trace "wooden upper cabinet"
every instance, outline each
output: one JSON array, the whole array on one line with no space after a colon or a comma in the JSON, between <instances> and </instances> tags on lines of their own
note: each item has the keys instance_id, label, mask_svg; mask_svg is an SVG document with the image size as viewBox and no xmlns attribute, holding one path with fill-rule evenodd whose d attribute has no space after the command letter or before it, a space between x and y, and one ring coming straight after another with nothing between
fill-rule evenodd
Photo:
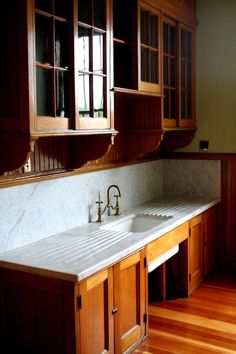
<instances>
[{"instance_id":1,"label":"wooden upper cabinet","mask_svg":"<svg viewBox=\"0 0 236 354\"><path fill-rule=\"evenodd\" d=\"M167 17L163 17L163 73L164 99L163 122L163 128L177 127L181 128L188 127L195 128L195 112L194 114L195 102L194 87L195 83L194 72L194 35L193 30L177 21L172 20Z\"/></svg>"},{"instance_id":2,"label":"wooden upper cabinet","mask_svg":"<svg viewBox=\"0 0 236 354\"><path fill-rule=\"evenodd\" d=\"M46 1L35 0L34 5L32 22L34 37L34 50L33 59L35 63L34 71L35 93L34 112L31 122L34 131L54 130L103 129L108 129L112 127L110 116L110 101L109 97L110 77L110 0L95 1L73 0L66 1L50 0Z\"/></svg>"},{"instance_id":3,"label":"wooden upper cabinet","mask_svg":"<svg viewBox=\"0 0 236 354\"><path fill-rule=\"evenodd\" d=\"M138 31L139 37L138 41L139 45L139 54L138 58L139 68L139 89L143 91L151 92L156 93L161 93L161 86L160 63L160 12L153 8L142 2L139 2L139 12Z\"/></svg>"},{"instance_id":4,"label":"wooden upper cabinet","mask_svg":"<svg viewBox=\"0 0 236 354\"><path fill-rule=\"evenodd\" d=\"M65 2L53 0L44 1L40 0L36 0L31 4L35 7L29 12L29 34L32 26L32 33L34 33L32 44L33 44L32 58L34 63L33 81L35 86L33 87L34 97L34 105L31 120L31 131L40 131L61 129L62 130L73 129L74 125L74 117L73 102L75 99L73 92L73 81L74 77L73 68L73 46L70 37L73 32L73 0L70 0Z\"/></svg>"}]
</instances>

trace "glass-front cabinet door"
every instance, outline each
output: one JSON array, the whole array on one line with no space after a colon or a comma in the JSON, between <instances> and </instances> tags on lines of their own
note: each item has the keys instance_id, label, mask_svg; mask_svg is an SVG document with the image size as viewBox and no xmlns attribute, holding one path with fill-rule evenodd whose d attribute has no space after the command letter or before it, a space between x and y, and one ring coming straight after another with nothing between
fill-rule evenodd
<instances>
[{"instance_id":1,"label":"glass-front cabinet door","mask_svg":"<svg viewBox=\"0 0 236 354\"><path fill-rule=\"evenodd\" d=\"M140 1L139 6L139 29L138 33L140 34L139 43L140 41L139 61L138 61L140 65L139 70L139 89L144 91L156 93L158 94L161 93L161 86L160 63L160 15L159 11L147 5Z\"/></svg>"},{"instance_id":2,"label":"glass-front cabinet door","mask_svg":"<svg viewBox=\"0 0 236 354\"><path fill-rule=\"evenodd\" d=\"M179 36L180 40L179 41L180 45L179 49L180 53L180 61L179 65L180 79L180 102L179 125L182 127L188 127L193 125L194 120L193 111L194 113L193 106L194 101L193 96L193 77L194 73L193 52L193 32L188 28L180 24Z\"/></svg>"},{"instance_id":3,"label":"glass-front cabinet door","mask_svg":"<svg viewBox=\"0 0 236 354\"><path fill-rule=\"evenodd\" d=\"M108 60L110 43L108 30L109 20L109 3L105 0L78 0L78 37L76 41L76 72L77 114L76 129L110 128L110 122L108 118L109 112L109 100L108 96L109 82L109 67Z\"/></svg>"},{"instance_id":4,"label":"glass-front cabinet door","mask_svg":"<svg viewBox=\"0 0 236 354\"><path fill-rule=\"evenodd\" d=\"M178 65L177 56L177 23L169 18L164 18L163 21L163 75L164 97L164 127L176 127L177 125L178 110L177 99L178 88L177 85L178 81L177 72Z\"/></svg>"},{"instance_id":5,"label":"glass-front cabinet door","mask_svg":"<svg viewBox=\"0 0 236 354\"><path fill-rule=\"evenodd\" d=\"M35 87L34 104L34 119L31 120L32 130L43 133L45 131L65 131L70 130L70 132L87 129L111 129L110 110L110 100L108 96L110 72L109 50L110 46L109 40L110 22L110 0L32 0L34 40L34 83Z\"/></svg>"},{"instance_id":6,"label":"glass-front cabinet door","mask_svg":"<svg viewBox=\"0 0 236 354\"><path fill-rule=\"evenodd\" d=\"M166 128L176 127L183 128L191 128L195 126L194 107L194 99L193 84L195 79L193 77L194 73L193 50L193 31L187 27L165 16L163 19L163 71L163 88L164 98L163 121L163 127Z\"/></svg>"},{"instance_id":7,"label":"glass-front cabinet door","mask_svg":"<svg viewBox=\"0 0 236 354\"><path fill-rule=\"evenodd\" d=\"M69 129L71 124L70 120L72 115L72 110L70 92L70 88L73 78L73 72L72 61L73 49L69 47L71 30L73 29L72 25L73 11L73 1L51 0L35 0L34 3L35 63L35 117L36 115L34 130L41 131L55 129Z\"/></svg>"}]
</instances>

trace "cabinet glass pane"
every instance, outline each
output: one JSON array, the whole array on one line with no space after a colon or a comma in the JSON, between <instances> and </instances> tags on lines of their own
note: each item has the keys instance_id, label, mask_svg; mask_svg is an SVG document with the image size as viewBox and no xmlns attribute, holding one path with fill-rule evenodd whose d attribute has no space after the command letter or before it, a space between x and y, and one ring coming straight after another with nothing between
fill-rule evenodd
<instances>
[{"instance_id":1,"label":"cabinet glass pane","mask_svg":"<svg viewBox=\"0 0 236 354\"><path fill-rule=\"evenodd\" d=\"M68 97L68 89L69 91L68 84L68 73L66 72L60 71L56 71L55 75L56 77L56 115L59 117L64 117L69 116Z\"/></svg>"},{"instance_id":2,"label":"cabinet glass pane","mask_svg":"<svg viewBox=\"0 0 236 354\"><path fill-rule=\"evenodd\" d=\"M190 90L191 90L191 63L188 63L187 66L187 89Z\"/></svg>"},{"instance_id":3,"label":"cabinet glass pane","mask_svg":"<svg viewBox=\"0 0 236 354\"><path fill-rule=\"evenodd\" d=\"M93 71L96 73L100 73L101 75L104 71L104 60L103 56L104 50L104 41L103 34L102 34L98 32L94 32L93 37Z\"/></svg>"},{"instance_id":4,"label":"cabinet glass pane","mask_svg":"<svg viewBox=\"0 0 236 354\"><path fill-rule=\"evenodd\" d=\"M105 5L105 0L94 0L93 3L94 25L93 23L93 25L98 28L105 29L105 16L106 12Z\"/></svg>"},{"instance_id":5,"label":"cabinet glass pane","mask_svg":"<svg viewBox=\"0 0 236 354\"><path fill-rule=\"evenodd\" d=\"M68 0L67 1L63 0L54 0L54 11L55 15L59 17L66 18L68 17Z\"/></svg>"},{"instance_id":6,"label":"cabinet glass pane","mask_svg":"<svg viewBox=\"0 0 236 354\"><path fill-rule=\"evenodd\" d=\"M36 71L36 78L37 100L37 115L40 116L52 116L52 98L51 94L52 82L52 71L39 68L37 68Z\"/></svg>"},{"instance_id":7,"label":"cabinet glass pane","mask_svg":"<svg viewBox=\"0 0 236 354\"><path fill-rule=\"evenodd\" d=\"M52 64L51 59L52 37L52 22L50 18L36 14L35 18L36 34L36 61L40 63L47 64Z\"/></svg>"},{"instance_id":8,"label":"cabinet glass pane","mask_svg":"<svg viewBox=\"0 0 236 354\"><path fill-rule=\"evenodd\" d=\"M170 85L173 87L175 87L176 83L176 61L175 59L171 59L170 62Z\"/></svg>"},{"instance_id":9,"label":"cabinet glass pane","mask_svg":"<svg viewBox=\"0 0 236 354\"><path fill-rule=\"evenodd\" d=\"M79 69L85 71L89 71L89 29L81 27L79 27L78 34L78 65Z\"/></svg>"},{"instance_id":10,"label":"cabinet glass pane","mask_svg":"<svg viewBox=\"0 0 236 354\"><path fill-rule=\"evenodd\" d=\"M170 115L172 119L175 119L176 117L176 92L175 90L171 90L170 93L171 107L170 105L171 109L171 113Z\"/></svg>"},{"instance_id":11,"label":"cabinet glass pane","mask_svg":"<svg viewBox=\"0 0 236 354\"><path fill-rule=\"evenodd\" d=\"M185 88L186 87L185 80L186 79L185 72L185 61L182 60L181 63L181 88Z\"/></svg>"},{"instance_id":12,"label":"cabinet glass pane","mask_svg":"<svg viewBox=\"0 0 236 354\"><path fill-rule=\"evenodd\" d=\"M79 112L80 116L85 117L89 117L90 115L90 84L89 79L90 81L89 75L85 74L79 74L78 86L79 100Z\"/></svg>"},{"instance_id":13,"label":"cabinet glass pane","mask_svg":"<svg viewBox=\"0 0 236 354\"><path fill-rule=\"evenodd\" d=\"M93 91L94 97L94 116L95 118L100 117L104 117L104 81L103 77L95 76L94 77L94 93Z\"/></svg>"},{"instance_id":14,"label":"cabinet glass pane","mask_svg":"<svg viewBox=\"0 0 236 354\"><path fill-rule=\"evenodd\" d=\"M157 71L158 65L158 53L153 51L151 51L150 54L150 60L151 64L150 73L151 74L150 81L152 83L158 83L159 80L158 75L158 69Z\"/></svg>"},{"instance_id":15,"label":"cabinet glass pane","mask_svg":"<svg viewBox=\"0 0 236 354\"><path fill-rule=\"evenodd\" d=\"M158 34L157 32L158 28L158 20L157 16L152 16L151 14L150 19L150 46L155 47L153 48L158 48Z\"/></svg>"},{"instance_id":16,"label":"cabinet glass pane","mask_svg":"<svg viewBox=\"0 0 236 354\"><path fill-rule=\"evenodd\" d=\"M36 9L50 13L52 13L52 0L44 1L46 0L35 0L35 7Z\"/></svg>"},{"instance_id":17,"label":"cabinet glass pane","mask_svg":"<svg viewBox=\"0 0 236 354\"><path fill-rule=\"evenodd\" d=\"M141 43L149 45L148 27L148 19L149 13L146 11L141 11Z\"/></svg>"},{"instance_id":18,"label":"cabinet glass pane","mask_svg":"<svg viewBox=\"0 0 236 354\"><path fill-rule=\"evenodd\" d=\"M185 31L183 30L181 30L181 57L184 58L186 57L186 52L185 48L186 50L185 41Z\"/></svg>"},{"instance_id":19,"label":"cabinet glass pane","mask_svg":"<svg viewBox=\"0 0 236 354\"><path fill-rule=\"evenodd\" d=\"M141 69L141 80L144 81L148 82L149 80L149 76L148 71L149 67L148 62L149 57L149 53L148 49L144 48L141 48L141 64L142 62Z\"/></svg>"},{"instance_id":20,"label":"cabinet glass pane","mask_svg":"<svg viewBox=\"0 0 236 354\"><path fill-rule=\"evenodd\" d=\"M90 1L88 0L87 1L83 0L78 0L78 20L85 23L90 24L91 24L90 17Z\"/></svg>"},{"instance_id":21,"label":"cabinet glass pane","mask_svg":"<svg viewBox=\"0 0 236 354\"><path fill-rule=\"evenodd\" d=\"M165 56L164 59L164 85L168 86L169 82L168 77L168 57Z\"/></svg>"},{"instance_id":22,"label":"cabinet glass pane","mask_svg":"<svg viewBox=\"0 0 236 354\"><path fill-rule=\"evenodd\" d=\"M68 27L67 23L58 21L56 21L55 24L55 65L59 67L67 68L68 66L68 48L67 43L68 45L67 36L67 31Z\"/></svg>"},{"instance_id":23,"label":"cabinet glass pane","mask_svg":"<svg viewBox=\"0 0 236 354\"><path fill-rule=\"evenodd\" d=\"M176 27L172 26L170 26L170 54L174 56L176 56L176 42L177 44L176 35Z\"/></svg>"},{"instance_id":24,"label":"cabinet glass pane","mask_svg":"<svg viewBox=\"0 0 236 354\"><path fill-rule=\"evenodd\" d=\"M186 108L185 110L186 102L186 98L185 91L182 90L181 93L181 118L185 118L186 116Z\"/></svg>"},{"instance_id":25,"label":"cabinet glass pane","mask_svg":"<svg viewBox=\"0 0 236 354\"><path fill-rule=\"evenodd\" d=\"M192 52L191 54L192 44L192 36L191 32L187 32L187 59L190 60L191 60L192 54L191 56Z\"/></svg>"},{"instance_id":26,"label":"cabinet glass pane","mask_svg":"<svg viewBox=\"0 0 236 354\"><path fill-rule=\"evenodd\" d=\"M164 89L164 97L165 95L164 102L164 116L165 118L169 118L169 91L168 89Z\"/></svg>"},{"instance_id":27,"label":"cabinet glass pane","mask_svg":"<svg viewBox=\"0 0 236 354\"><path fill-rule=\"evenodd\" d=\"M187 95L187 118L190 119L191 119L192 115L191 108L192 106L191 101L192 97L191 92L188 92Z\"/></svg>"},{"instance_id":28,"label":"cabinet glass pane","mask_svg":"<svg viewBox=\"0 0 236 354\"><path fill-rule=\"evenodd\" d=\"M168 30L169 26L165 23L164 22L163 29L163 49L164 53L168 54L169 52L169 48L168 50L169 44L168 46L169 42L169 38L168 33L169 31Z\"/></svg>"}]
</instances>

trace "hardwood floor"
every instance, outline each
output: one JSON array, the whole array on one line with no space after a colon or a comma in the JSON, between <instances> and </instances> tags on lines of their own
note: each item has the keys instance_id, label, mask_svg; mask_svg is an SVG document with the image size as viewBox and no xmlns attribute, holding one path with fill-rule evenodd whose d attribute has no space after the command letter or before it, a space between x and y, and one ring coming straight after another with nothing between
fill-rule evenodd
<instances>
[{"instance_id":1,"label":"hardwood floor","mask_svg":"<svg viewBox=\"0 0 236 354\"><path fill-rule=\"evenodd\" d=\"M149 304L149 338L135 350L134 354L165 354L170 353L193 354L236 354L236 276L228 276L222 274L218 274L206 281L188 298L175 299Z\"/></svg>"}]
</instances>

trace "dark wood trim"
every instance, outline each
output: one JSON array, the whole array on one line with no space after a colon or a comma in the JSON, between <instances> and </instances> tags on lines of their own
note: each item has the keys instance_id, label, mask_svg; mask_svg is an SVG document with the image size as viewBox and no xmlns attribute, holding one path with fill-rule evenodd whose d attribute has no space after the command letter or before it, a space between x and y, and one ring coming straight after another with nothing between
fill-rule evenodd
<instances>
[{"instance_id":1,"label":"dark wood trim","mask_svg":"<svg viewBox=\"0 0 236 354\"><path fill-rule=\"evenodd\" d=\"M204 153L199 152L195 153L165 153L160 155L161 158L166 159L179 159L200 160L221 160L219 161L228 160L235 160L236 158L236 153Z\"/></svg>"}]
</instances>

